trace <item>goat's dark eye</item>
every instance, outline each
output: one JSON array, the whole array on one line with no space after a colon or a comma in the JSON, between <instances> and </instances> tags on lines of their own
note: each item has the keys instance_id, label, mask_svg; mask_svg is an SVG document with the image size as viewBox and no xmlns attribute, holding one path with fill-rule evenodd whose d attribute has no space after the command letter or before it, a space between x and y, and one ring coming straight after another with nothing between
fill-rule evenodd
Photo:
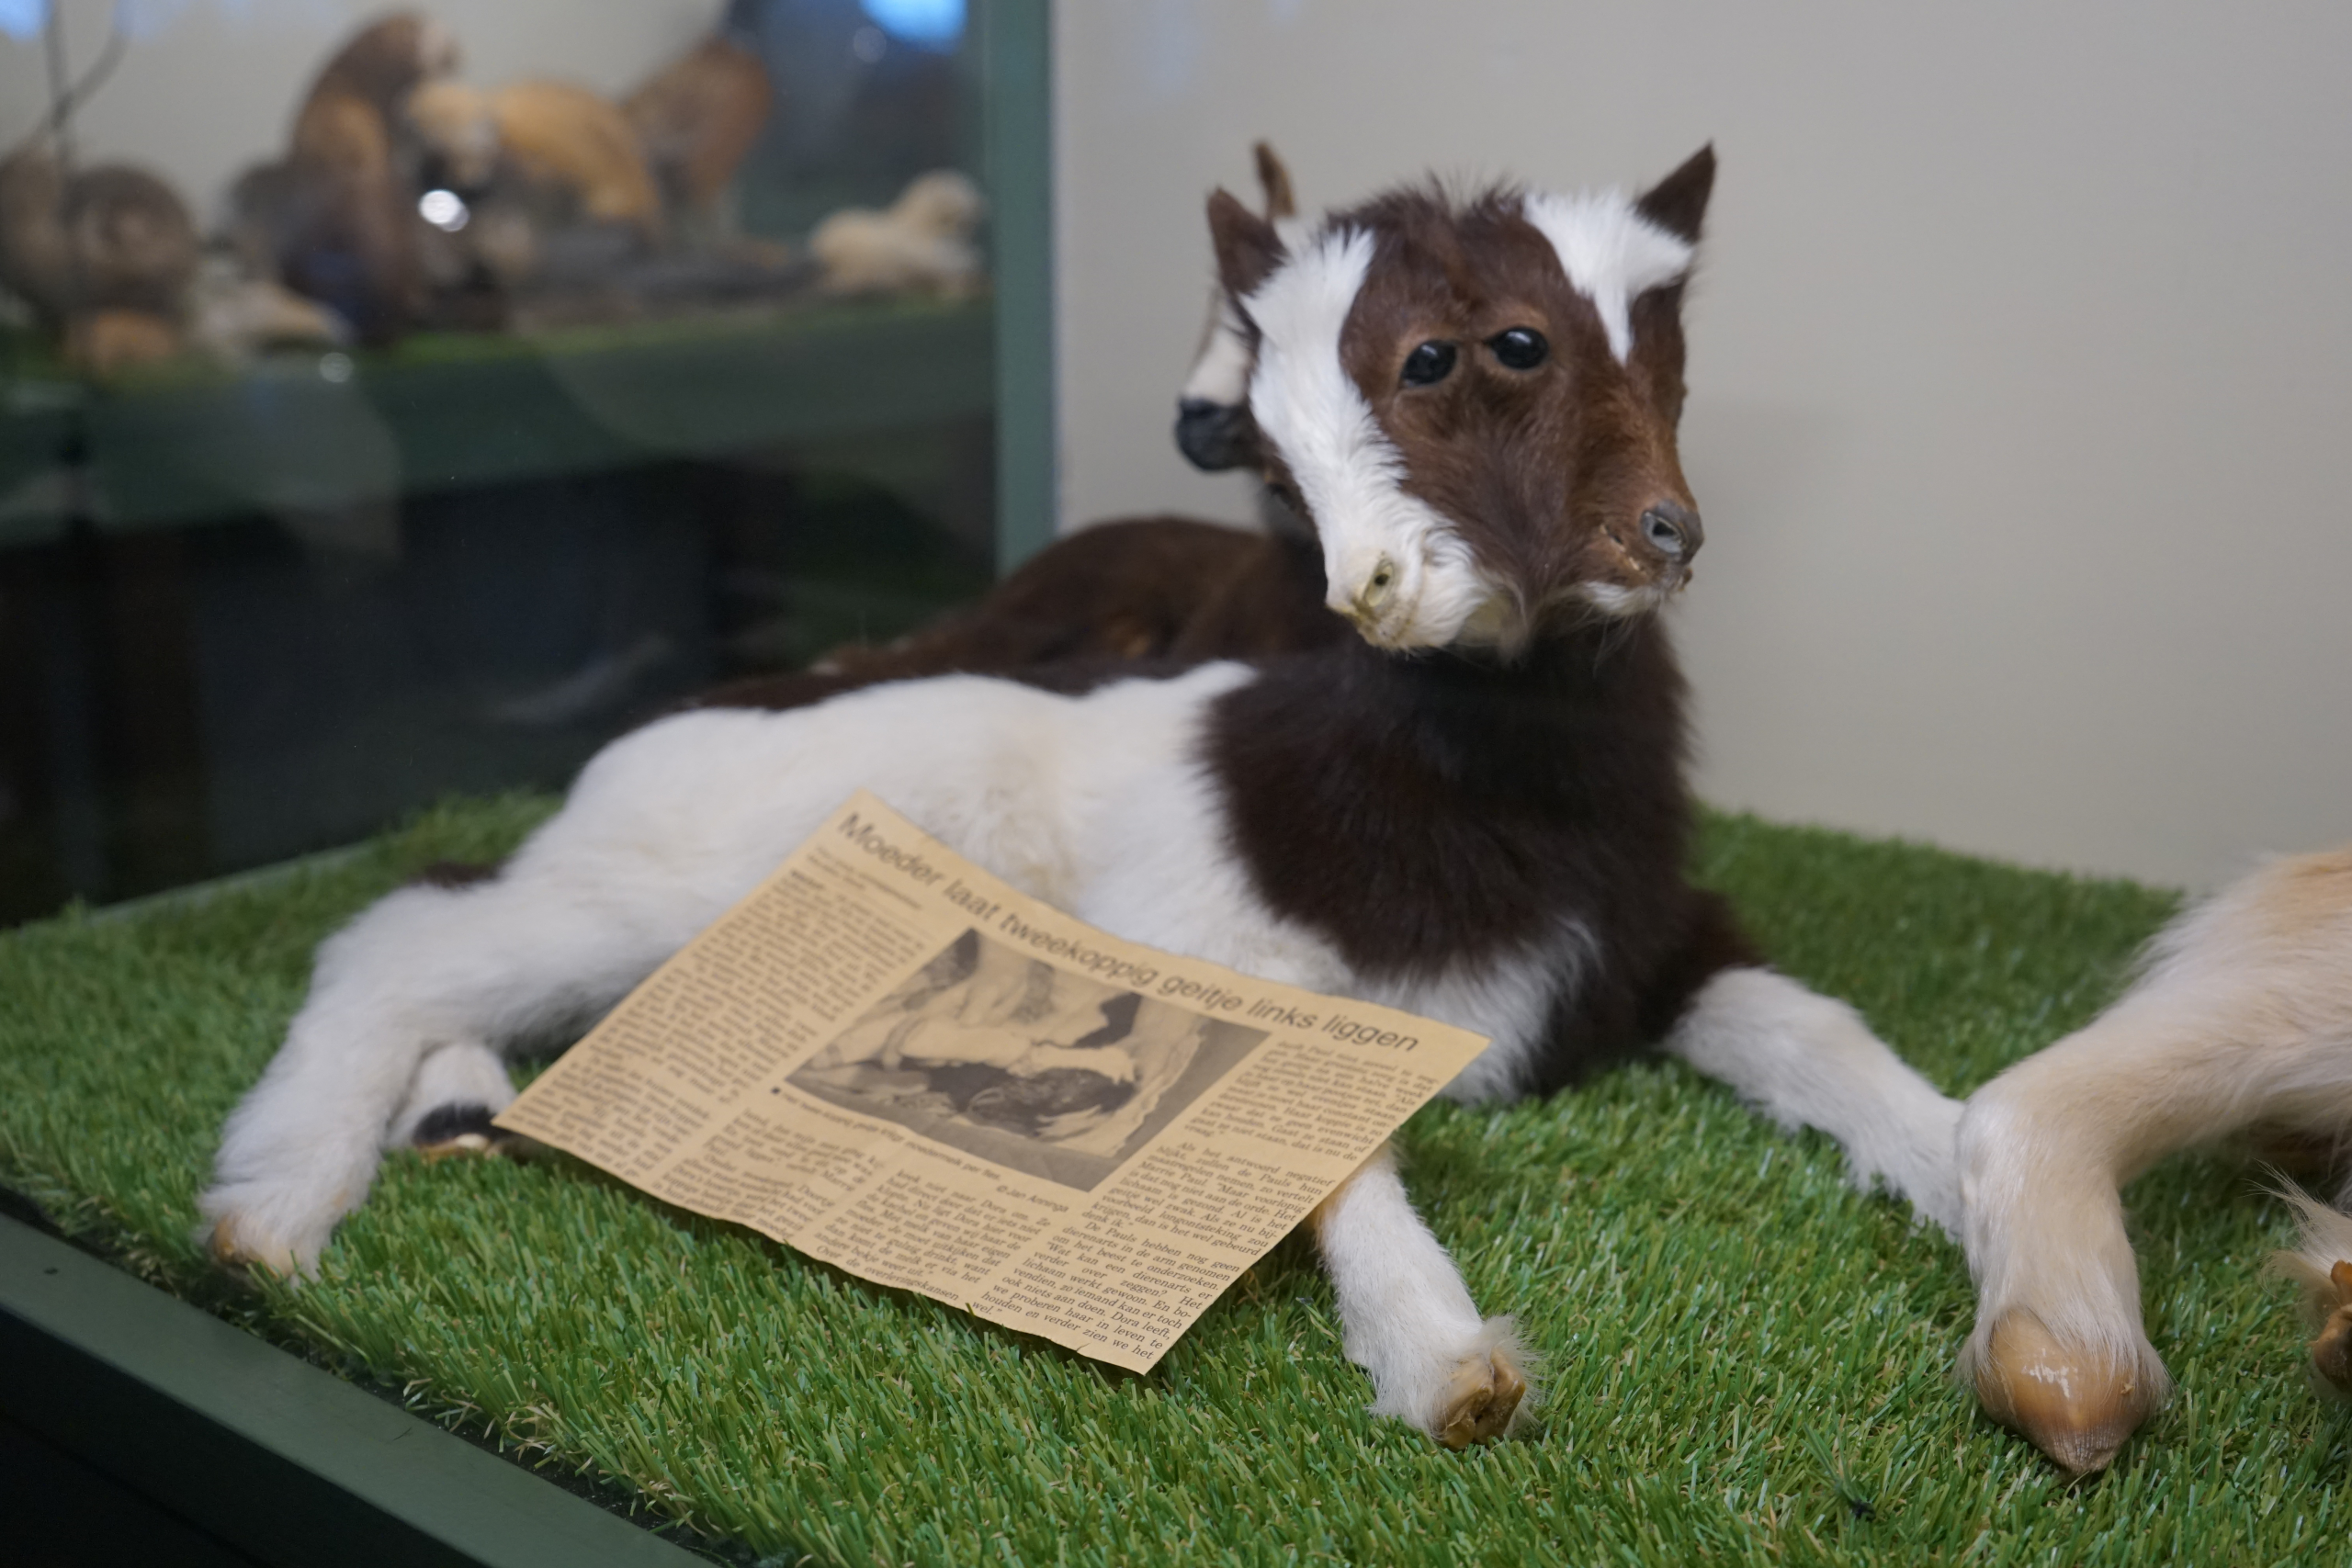
<instances>
[{"instance_id":1,"label":"goat's dark eye","mask_svg":"<svg viewBox=\"0 0 2352 1568\"><path fill-rule=\"evenodd\" d=\"M1548 354L1548 344L1541 333L1532 329L1516 328L1507 330L1488 341L1488 344L1501 364L1514 370L1531 369L1543 363Z\"/></svg>"},{"instance_id":2,"label":"goat's dark eye","mask_svg":"<svg viewBox=\"0 0 2352 1568\"><path fill-rule=\"evenodd\" d=\"M1419 344L1412 350L1403 366L1401 379L1406 386L1426 386L1441 381L1450 373L1456 360L1456 348L1450 343L1433 340Z\"/></svg>"}]
</instances>

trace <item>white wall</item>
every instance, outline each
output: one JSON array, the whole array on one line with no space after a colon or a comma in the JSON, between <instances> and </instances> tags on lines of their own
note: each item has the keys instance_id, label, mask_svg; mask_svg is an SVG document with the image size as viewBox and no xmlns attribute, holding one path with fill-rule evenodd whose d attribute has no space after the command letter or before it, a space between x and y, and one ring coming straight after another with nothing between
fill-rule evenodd
<instances>
[{"instance_id":1,"label":"white wall","mask_svg":"<svg viewBox=\"0 0 2352 1568\"><path fill-rule=\"evenodd\" d=\"M2040 863L2198 886L2228 874L2256 853L2352 840L2352 8L2339 5L1791 4L1356 0L1083 0L1057 6L1059 340L1065 523L1160 507L1246 516L1244 482L1185 469L1166 434L1210 273L1200 201L1217 182L1249 194L1248 141L1270 136L1315 206L1429 168L1568 186L1646 181L1711 138L1723 160L1693 325L1684 457L1709 526L1705 557L1678 627L1701 698L1702 791L1716 803Z\"/></svg>"},{"instance_id":2,"label":"white wall","mask_svg":"<svg viewBox=\"0 0 2352 1568\"><path fill-rule=\"evenodd\" d=\"M233 178L249 164L281 155L294 112L323 61L368 19L401 8L422 9L453 30L462 49L464 75L488 85L525 76L567 78L609 93L627 90L708 32L725 0L435 0L405 8L398 0L119 0L132 39L123 61L76 122L80 154L85 162L130 160L170 178L202 219L211 220ZM38 126L46 111L48 80L41 39L0 33L0 147L11 147ZM61 6L75 71L96 59L119 0L52 0Z\"/></svg>"}]
</instances>

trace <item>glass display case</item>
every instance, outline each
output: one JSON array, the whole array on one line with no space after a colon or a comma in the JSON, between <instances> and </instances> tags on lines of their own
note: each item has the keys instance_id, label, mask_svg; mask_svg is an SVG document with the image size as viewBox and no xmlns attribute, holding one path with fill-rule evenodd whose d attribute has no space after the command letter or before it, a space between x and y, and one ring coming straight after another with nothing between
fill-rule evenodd
<instances>
[{"instance_id":1,"label":"glass display case","mask_svg":"<svg viewBox=\"0 0 2352 1568\"><path fill-rule=\"evenodd\" d=\"M445 0L404 11L319 0L15 0L0 13L0 923L216 876L356 840L449 793L558 787L603 740L701 687L897 634L973 592L1050 528L1044 3L933 0Z\"/></svg>"}]
</instances>

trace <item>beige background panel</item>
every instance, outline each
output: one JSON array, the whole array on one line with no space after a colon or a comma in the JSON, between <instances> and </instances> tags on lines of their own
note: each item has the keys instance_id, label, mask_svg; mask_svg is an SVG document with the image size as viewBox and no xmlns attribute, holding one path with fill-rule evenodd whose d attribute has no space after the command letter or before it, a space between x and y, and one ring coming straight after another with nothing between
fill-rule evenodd
<instances>
[{"instance_id":1,"label":"beige background panel","mask_svg":"<svg viewBox=\"0 0 2352 1568\"><path fill-rule=\"evenodd\" d=\"M1271 136L1314 206L1428 168L1569 186L1653 179L1711 138L1724 162L1697 297L1685 458L1710 528L1698 581L1677 617L1700 699L1702 790L1717 803L2051 864L2205 885L2257 854L2352 839L2352 8L2338 6L1732 5L1131 0L1057 7L1063 523L1159 507L1246 517L1246 486L1187 470L1167 435L1210 274L1199 202L1215 184L1249 190L1248 141Z\"/></svg>"}]
</instances>

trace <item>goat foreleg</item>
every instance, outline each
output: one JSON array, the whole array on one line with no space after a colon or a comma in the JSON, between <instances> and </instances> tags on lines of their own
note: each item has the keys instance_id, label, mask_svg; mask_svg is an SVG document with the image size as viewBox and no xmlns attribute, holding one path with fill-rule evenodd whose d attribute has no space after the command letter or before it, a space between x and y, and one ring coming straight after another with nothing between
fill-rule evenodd
<instances>
[{"instance_id":1,"label":"goat foreleg","mask_svg":"<svg viewBox=\"0 0 2352 1568\"><path fill-rule=\"evenodd\" d=\"M1910 1201L1917 1213L1957 1235L1961 1205L1953 1168L1952 1135L1961 1110L1879 1040L1853 1009L1768 969L1737 966L1720 972L1702 987L1665 1041L1666 1051L1726 1085L1788 1130L1809 1126L1827 1134L1844 1148L1854 1185L1866 1189L1880 1180Z\"/></svg>"},{"instance_id":2,"label":"goat foreleg","mask_svg":"<svg viewBox=\"0 0 2352 1568\"><path fill-rule=\"evenodd\" d=\"M1371 1375L1376 1395L1371 1413L1403 1417L1453 1450L1500 1437L1510 1427L1528 1389L1522 1356L1508 1318L1483 1320L1452 1258L1413 1209L1400 1180L1391 1149L1385 1145L1317 1208L1310 1219L1334 1286L1346 1354Z\"/></svg>"},{"instance_id":3,"label":"goat foreleg","mask_svg":"<svg viewBox=\"0 0 2352 1568\"><path fill-rule=\"evenodd\" d=\"M646 901L594 900L518 874L461 891L416 886L389 895L322 945L310 994L267 1071L228 1119L211 1185L199 1201L212 1250L223 1262L260 1265L280 1274L311 1274L334 1225L366 1197L387 1145L453 1143L514 1098L496 1047L550 1023L592 1018L657 964L674 942L634 918Z\"/></svg>"}]
</instances>

